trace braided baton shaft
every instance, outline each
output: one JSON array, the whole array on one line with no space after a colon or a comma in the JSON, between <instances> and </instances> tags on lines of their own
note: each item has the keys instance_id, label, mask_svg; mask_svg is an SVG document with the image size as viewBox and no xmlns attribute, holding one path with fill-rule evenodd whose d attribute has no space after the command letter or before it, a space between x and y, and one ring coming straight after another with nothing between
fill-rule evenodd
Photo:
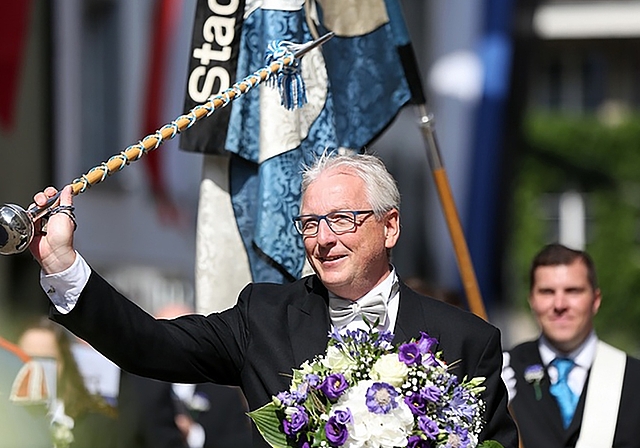
<instances>
[{"instance_id":1,"label":"braided baton shaft","mask_svg":"<svg viewBox=\"0 0 640 448\"><path fill-rule=\"evenodd\" d=\"M216 110L225 106L259 84L267 80L287 67L296 64L296 55L288 54L283 57L260 69L236 83L221 93L212 97L205 103L196 106L186 114L180 116L170 123L164 125L154 133L148 135L136 144L132 145L98 165L92 168L86 173L72 182L73 195L76 195L85 191L93 185L101 182L115 172L121 170L132 161L137 161L147 153L156 149L166 140L172 139L179 133L188 128L201 119L209 116Z\"/></svg>"}]
</instances>

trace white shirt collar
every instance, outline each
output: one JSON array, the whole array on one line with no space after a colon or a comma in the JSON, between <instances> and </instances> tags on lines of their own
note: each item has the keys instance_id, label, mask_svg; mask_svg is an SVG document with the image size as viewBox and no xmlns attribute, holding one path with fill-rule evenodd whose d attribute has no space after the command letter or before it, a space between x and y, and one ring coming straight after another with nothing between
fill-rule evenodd
<instances>
[{"instance_id":1,"label":"white shirt collar","mask_svg":"<svg viewBox=\"0 0 640 448\"><path fill-rule=\"evenodd\" d=\"M556 357L563 357L572 359L577 365L588 370L591 366L595 357L597 343L598 339L594 330L593 330L581 345L569 354L562 353L552 346L550 342L543 336L540 337L538 345L541 358L542 361L545 366L549 365Z\"/></svg>"},{"instance_id":2,"label":"white shirt collar","mask_svg":"<svg viewBox=\"0 0 640 448\"><path fill-rule=\"evenodd\" d=\"M381 294L385 299L386 297L387 305L392 298L392 289L398 282L397 276L395 270L395 268L391 265L391 271L389 275L378 285L362 297L372 296L374 295ZM398 293L394 290L393 294L394 296Z\"/></svg>"}]
</instances>

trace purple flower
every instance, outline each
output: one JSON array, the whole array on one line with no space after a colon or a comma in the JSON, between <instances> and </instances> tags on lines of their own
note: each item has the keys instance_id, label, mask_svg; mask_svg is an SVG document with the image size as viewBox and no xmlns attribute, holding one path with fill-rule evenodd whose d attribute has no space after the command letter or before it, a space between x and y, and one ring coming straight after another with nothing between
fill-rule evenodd
<instances>
[{"instance_id":1,"label":"purple flower","mask_svg":"<svg viewBox=\"0 0 640 448\"><path fill-rule=\"evenodd\" d=\"M431 440L435 440L440 431L436 422L426 416L419 416L418 419L418 425L421 431L423 431L426 436Z\"/></svg>"},{"instance_id":2,"label":"purple flower","mask_svg":"<svg viewBox=\"0 0 640 448\"><path fill-rule=\"evenodd\" d=\"M391 343L392 343L394 336L394 334L387 330L379 332L377 341L375 341L374 345L375 347L386 346Z\"/></svg>"},{"instance_id":3,"label":"purple flower","mask_svg":"<svg viewBox=\"0 0 640 448\"><path fill-rule=\"evenodd\" d=\"M333 415L333 416L336 420L337 423L345 425L352 423L353 419L351 412L347 409L348 410L336 410Z\"/></svg>"},{"instance_id":4,"label":"purple flower","mask_svg":"<svg viewBox=\"0 0 640 448\"><path fill-rule=\"evenodd\" d=\"M444 387L445 391L451 391L449 390L454 389L458 386L459 382L457 376L453 375L451 375L451 376L447 378L445 376L446 383L445 381ZM441 378L439 378L438 382L441 382Z\"/></svg>"},{"instance_id":5,"label":"purple flower","mask_svg":"<svg viewBox=\"0 0 640 448\"><path fill-rule=\"evenodd\" d=\"M421 355L419 347L416 343L405 343L400 346L398 350L398 356L400 360L408 366L421 363Z\"/></svg>"},{"instance_id":6,"label":"purple flower","mask_svg":"<svg viewBox=\"0 0 640 448\"><path fill-rule=\"evenodd\" d=\"M366 393L366 404L369 411L378 414L386 414L398 406L397 399L398 395L397 391L389 384L381 382L376 382L369 387Z\"/></svg>"},{"instance_id":7,"label":"purple flower","mask_svg":"<svg viewBox=\"0 0 640 448\"><path fill-rule=\"evenodd\" d=\"M463 428L453 427L448 436L446 444L443 446L446 448L467 448L471 445L471 441L468 434L468 430Z\"/></svg>"},{"instance_id":8,"label":"purple flower","mask_svg":"<svg viewBox=\"0 0 640 448\"><path fill-rule=\"evenodd\" d=\"M301 434L298 440L298 448L311 448L311 445L306 435L307 434Z\"/></svg>"},{"instance_id":9,"label":"purple flower","mask_svg":"<svg viewBox=\"0 0 640 448\"><path fill-rule=\"evenodd\" d=\"M420 393L412 393L403 399L411 411L415 415L426 415L426 407L427 403Z\"/></svg>"},{"instance_id":10,"label":"purple flower","mask_svg":"<svg viewBox=\"0 0 640 448\"><path fill-rule=\"evenodd\" d=\"M308 384L310 387L315 388L319 383L319 376L316 374L306 374L304 378L304 379Z\"/></svg>"},{"instance_id":11,"label":"purple flower","mask_svg":"<svg viewBox=\"0 0 640 448\"><path fill-rule=\"evenodd\" d=\"M305 382L302 382L298 387L296 391L292 392L292 396L295 397L296 403L301 404L305 402L307 398L308 394L309 384Z\"/></svg>"},{"instance_id":12,"label":"purple flower","mask_svg":"<svg viewBox=\"0 0 640 448\"><path fill-rule=\"evenodd\" d=\"M340 343L344 342L343 336L342 335L338 329L333 329L329 334L330 339L332 339Z\"/></svg>"},{"instance_id":13,"label":"purple flower","mask_svg":"<svg viewBox=\"0 0 640 448\"><path fill-rule=\"evenodd\" d=\"M287 417L283 421L283 428L285 435L292 436L296 434L301 431L308 422L309 418L305 410L302 406L294 406L286 409Z\"/></svg>"},{"instance_id":14,"label":"purple flower","mask_svg":"<svg viewBox=\"0 0 640 448\"><path fill-rule=\"evenodd\" d=\"M437 402L441 398L442 392L438 387L431 385L432 386L427 386L420 391L420 396L426 400L433 403Z\"/></svg>"},{"instance_id":15,"label":"purple flower","mask_svg":"<svg viewBox=\"0 0 640 448\"><path fill-rule=\"evenodd\" d=\"M352 416L349 410L338 410L330 417L325 426L325 433L330 443L334 446L340 446L345 443L349 435L347 427L347 424L352 421Z\"/></svg>"},{"instance_id":16,"label":"purple flower","mask_svg":"<svg viewBox=\"0 0 640 448\"><path fill-rule=\"evenodd\" d=\"M430 441L424 439L417 435L413 435L409 436L408 441L407 448L431 448L432 446L431 442L428 442Z\"/></svg>"},{"instance_id":17,"label":"purple flower","mask_svg":"<svg viewBox=\"0 0 640 448\"><path fill-rule=\"evenodd\" d=\"M424 354L431 352L432 347L436 346L438 342L436 338L431 338L426 332L421 332L421 336L417 343L421 353Z\"/></svg>"},{"instance_id":18,"label":"purple flower","mask_svg":"<svg viewBox=\"0 0 640 448\"><path fill-rule=\"evenodd\" d=\"M421 361L422 366L427 367L433 366L438 364L435 355L431 353L427 353L422 355L422 363Z\"/></svg>"},{"instance_id":19,"label":"purple flower","mask_svg":"<svg viewBox=\"0 0 640 448\"><path fill-rule=\"evenodd\" d=\"M339 373L333 373L325 378L325 380L320 384L319 388L329 400L334 401L338 399L345 391L348 387L348 384L343 374Z\"/></svg>"},{"instance_id":20,"label":"purple flower","mask_svg":"<svg viewBox=\"0 0 640 448\"><path fill-rule=\"evenodd\" d=\"M468 421L472 420L474 413L474 409L471 403L469 403L467 398L465 392L459 388L455 388L453 396L449 402L448 407L452 410L454 414L458 415L464 418Z\"/></svg>"},{"instance_id":21,"label":"purple flower","mask_svg":"<svg viewBox=\"0 0 640 448\"><path fill-rule=\"evenodd\" d=\"M297 393L292 393L288 391L284 391L277 394L276 398L281 401L283 405L287 407L292 406L297 403Z\"/></svg>"}]
</instances>

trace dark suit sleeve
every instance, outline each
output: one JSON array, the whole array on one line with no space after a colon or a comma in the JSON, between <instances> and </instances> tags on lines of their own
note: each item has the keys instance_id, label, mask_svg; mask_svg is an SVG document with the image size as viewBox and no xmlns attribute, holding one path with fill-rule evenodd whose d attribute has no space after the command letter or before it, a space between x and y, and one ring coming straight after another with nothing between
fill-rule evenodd
<instances>
[{"instance_id":1,"label":"dark suit sleeve","mask_svg":"<svg viewBox=\"0 0 640 448\"><path fill-rule=\"evenodd\" d=\"M171 320L155 319L135 304L124 297L96 273L92 273L75 307L66 315L60 314L51 306L51 318L69 329L125 370L134 374L168 382L185 383L212 382L239 386L239 373L243 365L247 338L245 305L240 304L224 312L208 316L190 315ZM244 298L238 301L244 303Z\"/></svg>"}]
</instances>

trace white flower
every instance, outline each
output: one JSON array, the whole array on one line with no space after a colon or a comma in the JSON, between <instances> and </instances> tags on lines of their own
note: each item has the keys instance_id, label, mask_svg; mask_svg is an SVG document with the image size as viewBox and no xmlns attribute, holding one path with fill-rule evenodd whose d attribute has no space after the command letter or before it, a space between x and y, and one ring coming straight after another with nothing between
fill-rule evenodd
<instances>
[{"instance_id":1,"label":"white flower","mask_svg":"<svg viewBox=\"0 0 640 448\"><path fill-rule=\"evenodd\" d=\"M72 431L74 427L74 420L65 413L64 403L58 399L54 399L49 409L49 413L51 420L51 433L55 448L67 448L74 440L73 432Z\"/></svg>"},{"instance_id":2,"label":"white flower","mask_svg":"<svg viewBox=\"0 0 640 448\"><path fill-rule=\"evenodd\" d=\"M325 367L332 370L337 372L341 372L345 373L350 371L355 365L355 361L347 354L338 348L334 346L329 346L327 350L326 355L322 362Z\"/></svg>"},{"instance_id":3,"label":"white flower","mask_svg":"<svg viewBox=\"0 0 640 448\"><path fill-rule=\"evenodd\" d=\"M544 369L541 364L537 364L529 366L525 369L524 376L526 381L530 383L539 382L543 379L545 374Z\"/></svg>"},{"instance_id":4,"label":"white flower","mask_svg":"<svg viewBox=\"0 0 640 448\"><path fill-rule=\"evenodd\" d=\"M398 359L398 355L389 353L381 356L372 367L371 373L370 374L373 379L388 383L396 387L400 387L404 382L407 377L409 369L405 364Z\"/></svg>"},{"instance_id":5,"label":"white flower","mask_svg":"<svg viewBox=\"0 0 640 448\"><path fill-rule=\"evenodd\" d=\"M375 381L366 380L351 388L341 397L333 408L333 411L340 410L350 410L354 421L348 425L349 436L343 447L348 448L384 448L403 447L407 445L407 438L413 428L414 422L413 415L401 396L397 397L398 406L386 414L377 414L369 411L366 402L366 392Z\"/></svg>"},{"instance_id":6,"label":"white flower","mask_svg":"<svg viewBox=\"0 0 640 448\"><path fill-rule=\"evenodd\" d=\"M71 428L62 424L56 423L58 422L53 422L51 426L52 440L53 438L54 446L56 448L66 448L74 441L74 437Z\"/></svg>"}]
</instances>

